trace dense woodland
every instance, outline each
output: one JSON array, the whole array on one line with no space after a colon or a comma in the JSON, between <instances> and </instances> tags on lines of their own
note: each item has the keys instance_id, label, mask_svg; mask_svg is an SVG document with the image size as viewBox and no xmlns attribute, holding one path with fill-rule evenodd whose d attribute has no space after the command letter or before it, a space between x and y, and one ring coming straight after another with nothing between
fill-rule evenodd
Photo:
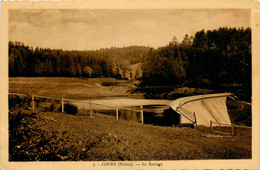
<instances>
[{"instance_id":1,"label":"dense woodland","mask_svg":"<svg viewBox=\"0 0 260 170\"><path fill-rule=\"evenodd\" d=\"M235 28L220 28L217 30L212 30L205 31L203 30L196 33L194 37L190 37L186 35L181 43L177 42L176 37L166 46L156 49L152 49L143 63L143 76L141 85L145 86L149 85L162 86L168 85L180 87L208 88L218 92L225 92L223 91L231 92L244 93L247 99L250 99L251 93L251 28L244 29L242 28L237 29Z\"/></svg>"},{"instance_id":2,"label":"dense woodland","mask_svg":"<svg viewBox=\"0 0 260 170\"><path fill-rule=\"evenodd\" d=\"M26 46L22 43L18 42L9 42L9 77L17 77L21 76L28 77L92 77L113 77L119 79L125 78L125 73L130 71L128 67L130 63L131 64L135 64L141 61L143 57L147 54L150 48L146 47L130 46L131 47L117 48L113 47L109 49L102 49L94 51L67 51L52 49L36 48L34 49L30 47Z\"/></svg>"},{"instance_id":3,"label":"dense woodland","mask_svg":"<svg viewBox=\"0 0 260 170\"><path fill-rule=\"evenodd\" d=\"M213 89L216 91L234 91L243 93L247 93L247 96L251 96L251 28L220 28L216 30L198 31L194 36L185 35L184 39L179 43L175 37L168 45L155 49L147 47L131 46L132 47L102 49L94 51L71 51L55 50L39 48L34 49L18 42L9 42L9 76L14 77L24 76L31 77L43 76L47 77L52 76L75 77L113 77L119 79L124 78L127 71L129 71L129 65L138 63L142 63L142 74L140 86L160 86L189 87Z\"/></svg>"}]
</instances>

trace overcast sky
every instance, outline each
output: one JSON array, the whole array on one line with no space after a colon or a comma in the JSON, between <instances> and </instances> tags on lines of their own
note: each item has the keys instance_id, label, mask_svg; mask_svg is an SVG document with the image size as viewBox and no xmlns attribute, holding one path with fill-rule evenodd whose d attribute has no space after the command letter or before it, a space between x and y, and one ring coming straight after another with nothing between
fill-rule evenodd
<instances>
[{"instance_id":1,"label":"overcast sky","mask_svg":"<svg viewBox=\"0 0 260 170\"><path fill-rule=\"evenodd\" d=\"M164 9L156 10L152 9L146 10L141 9L135 10L103 9L105 10L90 9L92 10L9 10L9 40L22 42L26 45L36 47L53 48L67 50L89 50L102 48L119 47L134 45L150 46L155 48L166 45L175 35L180 43L185 34L193 35L198 31L203 29L208 30L216 29L220 27L250 27L250 10L228 9L205 10L197 9L190 10L176 9Z\"/></svg>"}]
</instances>

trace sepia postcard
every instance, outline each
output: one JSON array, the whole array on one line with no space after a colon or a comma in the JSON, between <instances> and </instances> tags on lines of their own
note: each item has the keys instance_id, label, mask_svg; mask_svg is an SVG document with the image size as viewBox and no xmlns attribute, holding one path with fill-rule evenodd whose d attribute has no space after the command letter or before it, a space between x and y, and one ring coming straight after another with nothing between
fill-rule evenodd
<instances>
[{"instance_id":1,"label":"sepia postcard","mask_svg":"<svg viewBox=\"0 0 260 170\"><path fill-rule=\"evenodd\" d=\"M1 128L0 163L1 169L154 169L260 169L260 127L259 123L260 119L260 88L259 84L260 74L259 23L260 19L259 2L243 0L231 1L226 0L212 1L143 0L87 1L1 1L1 55L0 80Z\"/></svg>"}]
</instances>

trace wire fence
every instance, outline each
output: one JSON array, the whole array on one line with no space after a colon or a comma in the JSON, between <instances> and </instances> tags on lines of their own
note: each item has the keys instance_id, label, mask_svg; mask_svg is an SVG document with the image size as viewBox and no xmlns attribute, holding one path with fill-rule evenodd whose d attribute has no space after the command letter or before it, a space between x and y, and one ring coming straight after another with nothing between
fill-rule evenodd
<instances>
[{"instance_id":1,"label":"wire fence","mask_svg":"<svg viewBox=\"0 0 260 170\"><path fill-rule=\"evenodd\" d=\"M143 108L143 106L141 105L134 108L130 108L126 107L103 104L96 102L90 101L92 100L85 101L69 99L52 97L41 96L32 94L31 95L27 94L11 93L9 93L9 95L16 96L21 96L29 99L28 106L33 110L39 109L43 109L47 111L54 111L65 112L71 114L77 114L75 113L86 114L93 116L95 112L96 113L104 113L110 115L115 115L116 119L117 120L121 119L132 120L139 120L139 122L144 123Z\"/></svg>"},{"instance_id":2,"label":"wire fence","mask_svg":"<svg viewBox=\"0 0 260 170\"><path fill-rule=\"evenodd\" d=\"M237 137L245 139L251 139L252 137L252 127L238 125L231 123L232 124L227 124L221 123L210 121L210 131L212 132L221 134L226 135L233 137ZM214 125L215 123L215 127Z\"/></svg>"}]
</instances>

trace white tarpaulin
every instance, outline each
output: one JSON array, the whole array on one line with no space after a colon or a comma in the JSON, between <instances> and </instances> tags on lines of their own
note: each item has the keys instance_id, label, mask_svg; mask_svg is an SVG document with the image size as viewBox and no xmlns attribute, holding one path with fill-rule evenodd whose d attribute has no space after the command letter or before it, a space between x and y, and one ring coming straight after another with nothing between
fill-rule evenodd
<instances>
[{"instance_id":1,"label":"white tarpaulin","mask_svg":"<svg viewBox=\"0 0 260 170\"><path fill-rule=\"evenodd\" d=\"M186 97L180 98L170 103L171 108L175 111L181 116L180 121L181 124L189 124L194 123L195 119L196 119L197 126L198 125L210 126L210 121L226 124L231 124L229 116L227 110L226 101L226 97L232 93L222 93L218 94L213 94L201 95Z\"/></svg>"}]
</instances>

